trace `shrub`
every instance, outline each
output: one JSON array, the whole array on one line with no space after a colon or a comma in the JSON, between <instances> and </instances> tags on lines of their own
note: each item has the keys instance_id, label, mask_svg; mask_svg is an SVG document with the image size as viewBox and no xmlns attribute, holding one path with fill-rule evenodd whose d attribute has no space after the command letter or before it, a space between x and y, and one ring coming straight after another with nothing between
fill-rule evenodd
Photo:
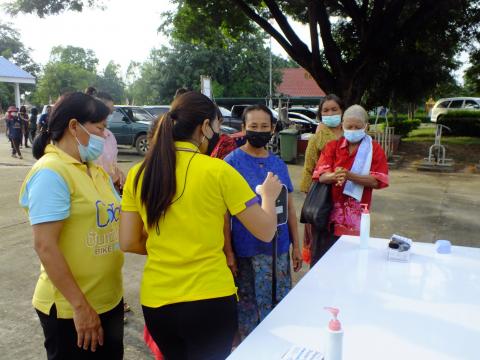
<instances>
[{"instance_id":1,"label":"shrub","mask_svg":"<svg viewBox=\"0 0 480 360\"><path fill-rule=\"evenodd\" d=\"M442 115L438 122L450 128L451 132L445 131L444 135L461 136L480 137L480 111L473 111L462 110L458 111L451 111L446 114Z\"/></svg>"},{"instance_id":2,"label":"shrub","mask_svg":"<svg viewBox=\"0 0 480 360\"><path fill-rule=\"evenodd\" d=\"M399 135L404 137L408 135L412 130L419 128L421 124L421 120L416 118L408 120L408 115L404 114L397 114L397 118L394 122L393 115L389 114L388 118L390 127L394 127L396 135ZM372 125L375 124L376 117L371 116L368 122ZM381 116L378 120L377 124L385 124L385 118ZM379 128L383 130L383 126Z\"/></svg>"},{"instance_id":3,"label":"shrub","mask_svg":"<svg viewBox=\"0 0 480 360\"><path fill-rule=\"evenodd\" d=\"M397 114L397 121L401 121L408 120L408 115L406 114ZM380 116L378 120L378 124L386 123L385 122L385 118L384 116ZM389 124L393 122L394 120L393 114L389 113L388 118ZM376 116L370 116L369 123L371 124L375 124Z\"/></svg>"},{"instance_id":4,"label":"shrub","mask_svg":"<svg viewBox=\"0 0 480 360\"><path fill-rule=\"evenodd\" d=\"M404 137L408 136L409 133L414 130L419 128L421 124L421 120L417 119L413 119L409 120L401 120L393 121L388 124L393 127L394 127L395 131L395 134Z\"/></svg>"}]
</instances>

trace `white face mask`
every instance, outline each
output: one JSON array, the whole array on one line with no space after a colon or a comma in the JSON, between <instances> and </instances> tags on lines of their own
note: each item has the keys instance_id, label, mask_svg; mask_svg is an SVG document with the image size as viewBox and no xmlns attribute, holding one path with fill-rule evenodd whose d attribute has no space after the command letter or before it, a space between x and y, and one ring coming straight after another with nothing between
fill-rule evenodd
<instances>
[{"instance_id":1,"label":"white face mask","mask_svg":"<svg viewBox=\"0 0 480 360\"><path fill-rule=\"evenodd\" d=\"M366 135L366 128L362 129L356 130L345 130L344 128L344 136L347 140L348 142L353 143L357 143L361 141Z\"/></svg>"},{"instance_id":2,"label":"white face mask","mask_svg":"<svg viewBox=\"0 0 480 360\"><path fill-rule=\"evenodd\" d=\"M104 148L105 140L104 138L90 133L83 125L79 123L79 124L86 133L89 134L89 141L87 147L79 142L78 138L76 138L78 145L79 153L80 157L83 162L92 161L98 159L103 152Z\"/></svg>"}]
</instances>

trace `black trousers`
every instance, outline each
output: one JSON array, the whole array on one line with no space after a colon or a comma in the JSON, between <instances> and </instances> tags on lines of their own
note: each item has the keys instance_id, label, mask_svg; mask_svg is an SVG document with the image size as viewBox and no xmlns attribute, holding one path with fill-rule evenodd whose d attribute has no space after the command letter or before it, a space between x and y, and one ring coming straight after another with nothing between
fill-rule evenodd
<instances>
[{"instance_id":1,"label":"black trousers","mask_svg":"<svg viewBox=\"0 0 480 360\"><path fill-rule=\"evenodd\" d=\"M84 350L77 346L77 335L74 324L73 319L58 319L55 305L52 306L49 316L37 310L43 330L45 338L44 344L47 352L47 356L48 360L111 360L119 360L123 359L123 344L124 326L123 319L124 315L123 308L123 299L115 308L105 313L99 315L104 333L104 346L97 346L96 352L91 352L91 350Z\"/></svg>"},{"instance_id":2,"label":"black trousers","mask_svg":"<svg viewBox=\"0 0 480 360\"><path fill-rule=\"evenodd\" d=\"M320 259L335 243L340 237L333 235L333 230L326 228L318 230L312 225L312 235L311 256L311 260L310 267L313 267Z\"/></svg>"},{"instance_id":3,"label":"black trousers","mask_svg":"<svg viewBox=\"0 0 480 360\"><path fill-rule=\"evenodd\" d=\"M20 147L22 140L22 138L16 138L12 137L11 139L12 155L16 155L17 154L20 156L22 156L21 152Z\"/></svg>"},{"instance_id":4,"label":"black trousers","mask_svg":"<svg viewBox=\"0 0 480 360\"><path fill-rule=\"evenodd\" d=\"M224 360L230 354L234 337L238 327L236 301L235 295L226 297L166 305L158 308L142 307L147 327L152 337L160 349L166 360Z\"/></svg>"},{"instance_id":5,"label":"black trousers","mask_svg":"<svg viewBox=\"0 0 480 360\"><path fill-rule=\"evenodd\" d=\"M28 133L30 142L31 142L32 145L33 143L33 142L36 136L36 128L30 128Z\"/></svg>"}]
</instances>

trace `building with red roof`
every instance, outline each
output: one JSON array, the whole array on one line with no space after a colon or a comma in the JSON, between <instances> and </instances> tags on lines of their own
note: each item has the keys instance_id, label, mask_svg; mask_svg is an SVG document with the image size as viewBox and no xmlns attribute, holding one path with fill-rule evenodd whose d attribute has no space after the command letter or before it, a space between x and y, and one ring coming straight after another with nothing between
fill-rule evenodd
<instances>
[{"instance_id":1,"label":"building with red roof","mask_svg":"<svg viewBox=\"0 0 480 360\"><path fill-rule=\"evenodd\" d=\"M283 68L285 69L280 69L282 73L282 81L277 87L276 92L280 94L285 95L292 97L312 97L316 98L326 96L325 92L320 88L313 78L305 69L301 68Z\"/></svg>"}]
</instances>

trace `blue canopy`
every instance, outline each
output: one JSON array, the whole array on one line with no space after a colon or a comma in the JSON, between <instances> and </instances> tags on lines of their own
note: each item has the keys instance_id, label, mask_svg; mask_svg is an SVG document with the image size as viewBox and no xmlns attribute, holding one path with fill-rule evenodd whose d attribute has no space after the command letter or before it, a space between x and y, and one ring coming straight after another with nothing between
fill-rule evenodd
<instances>
[{"instance_id":1,"label":"blue canopy","mask_svg":"<svg viewBox=\"0 0 480 360\"><path fill-rule=\"evenodd\" d=\"M23 70L22 69L6 59L0 55L0 82L5 82L21 84L35 84L35 78L29 73Z\"/></svg>"}]
</instances>

